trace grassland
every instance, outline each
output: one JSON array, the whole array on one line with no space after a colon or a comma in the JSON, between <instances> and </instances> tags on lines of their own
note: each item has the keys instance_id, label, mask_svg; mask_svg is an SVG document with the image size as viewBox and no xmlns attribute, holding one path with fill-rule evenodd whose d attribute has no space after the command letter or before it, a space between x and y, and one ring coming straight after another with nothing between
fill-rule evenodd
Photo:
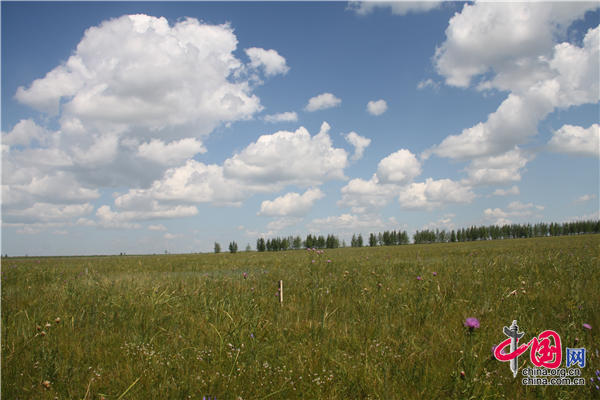
<instances>
[{"instance_id":1,"label":"grassland","mask_svg":"<svg viewBox=\"0 0 600 400\"><path fill-rule=\"evenodd\" d=\"M2 259L2 399L199 399L210 396L220 399L494 399L566 399L599 398L600 393L590 381L600 367L600 235L479 242L326 250L321 254L306 250L270 253ZM491 347L503 340L502 327L517 319L526 340L549 328L560 333L564 346L586 347L585 387L526 387L510 373L509 366L492 358ZM481 327L471 332L462 325L467 317L478 317ZM284 304L278 304L277 281L284 281ZM520 366L531 365L527 355L520 357Z\"/></svg>"}]
</instances>

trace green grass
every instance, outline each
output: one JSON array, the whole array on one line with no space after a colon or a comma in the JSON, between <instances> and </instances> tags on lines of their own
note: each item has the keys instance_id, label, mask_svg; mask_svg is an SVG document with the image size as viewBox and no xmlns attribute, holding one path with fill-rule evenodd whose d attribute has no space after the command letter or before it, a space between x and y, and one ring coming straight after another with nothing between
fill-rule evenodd
<instances>
[{"instance_id":1,"label":"green grass","mask_svg":"<svg viewBox=\"0 0 600 400\"><path fill-rule=\"evenodd\" d=\"M151 399L200 399L209 395L220 399L402 399L599 398L600 391L588 380L600 366L600 257L600 235L481 242L326 250L321 256L305 250L273 253L2 259L2 397L8 399ZM585 387L526 387L512 377L508 364L492 359L490 348L505 338L501 328L516 319L527 340L550 328L560 333L564 346L586 347ZM462 324L467 317L478 317L482 326L470 334ZM281 306L276 295L278 280L284 281L284 302ZM532 367L527 353L518 360ZM583 329L582 323L591 323L593 330ZM42 337L36 326L47 332ZM50 389L41 384L50 380Z\"/></svg>"}]
</instances>

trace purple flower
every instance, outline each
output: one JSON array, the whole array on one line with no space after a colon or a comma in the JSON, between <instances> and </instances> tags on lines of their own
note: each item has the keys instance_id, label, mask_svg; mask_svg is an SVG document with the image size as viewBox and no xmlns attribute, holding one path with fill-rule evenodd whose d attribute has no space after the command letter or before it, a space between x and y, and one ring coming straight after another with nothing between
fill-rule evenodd
<instances>
[{"instance_id":1,"label":"purple flower","mask_svg":"<svg viewBox=\"0 0 600 400\"><path fill-rule=\"evenodd\" d=\"M313 258L312 263L315 263L315 260Z\"/></svg>"},{"instance_id":2,"label":"purple flower","mask_svg":"<svg viewBox=\"0 0 600 400\"><path fill-rule=\"evenodd\" d=\"M477 318L471 317L470 317L466 319L464 323L464 326L469 328L471 330L475 329L480 327L480 323Z\"/></svg>"},{"instance_id":3,"label":"purple flower","mask_svg":"<svg viewBox=\"0 0 600 400\"><path fill-rule=\"evenodd\" d=\"M253 333L250 333L250 336L253 340L254 338L254 337Z\"/></svg>"},{"instance_id":4,"label":"purple flower","mask_svg":"<svg viewBox=\"0 0 600 400\"><path fill-rule=\"evenodd\" d=\"M421 279L422 281L422 277L421 276L417 276L417 278L416 279L420 281Z\"/></svg>"},{"instance_id":5,"label":"purple flower","mask_svg":"<svg viewBox=\"0 0 600 400\"><path fill-rule=\"evenodd\" d=\"M433 276L437 276L437 272L433 272L433 274L432 272Z\"/></svg>"},{"instance_id":6,"label":"purple flower","mask_svg":"<svg viewBox=\"0 0 600 400\"><path fill-rule=\"evenodd\" d=\"M327 263L331 263L331 260L329 259L328 258Z\"/></svg>"},{"instance_id":7,"label":"purple flower","mask_svg":"<svg viewBox=\"0 0 600 400\"><path fill-rule=\"evenodd\" d=\"M245 271L243 274L243 278L246 279L247 278L247 274Z\"/></svg>"},{"instance_id":8,"label":"purple flower","mask_svg":"<svg viewBox=\"0 0 600 400\"><path fill-rule=\"evenodd\" d=\"M497 347L498 346L494 345L491 348L492 358L496 358L494 352L495 354L495 351Z\"/></svg>"},{"instance_id":9,"label":"purple flower","mask_svg":"<svg viewBox=\"0 0 600 400\"><path fill-rule=\"evenodd\" d=\"M582 326L587 329L591 330L592 328L592 326L591 325L587 323L583 323Z\"/></svg>"}]
</instances>

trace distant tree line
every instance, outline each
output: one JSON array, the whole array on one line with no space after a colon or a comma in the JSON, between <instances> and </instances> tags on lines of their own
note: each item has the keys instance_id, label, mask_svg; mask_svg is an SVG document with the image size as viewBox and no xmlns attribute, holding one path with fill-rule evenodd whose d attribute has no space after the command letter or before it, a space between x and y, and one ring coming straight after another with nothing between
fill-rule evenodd
<instances>
[{"instance_id":1,"label":"distant tree line","mask_svg":"<svg viewBox=\"0 0 600 400\"><path fill-rule=\"evenodd\" d=\"M560 223L517 224L494 225L465 228L449 231L436 229L435 231L429 229L420 231L417 230L413 236L413 240L414 244L428 243L461 242L483 240L492 240L552 236L573 235L593 233L600 233L600 220L588 220L584 221L580 221Z\"/></svg>"},{"instance_id":2,"label":"distant tree line","mask_svg":"<svg viewBox=\"0 0 600 400\"><path fill-rule=\"evenodd\" d=\"M257 239L256 249L260 252L267 251L282 251L294 249L309 248L316 248L320 249L327 248L336 248L340 247L340 241L338 237L330 234L326 237L322 235L317 236L309 234L304 241L300 236L279 237L266 239L262 238Z\"/></svg>"},{"instance_id":3,"label":"distant tree line","mask_svg":"<svg viewBox=\"0 0 600 400\"><path fill-rule=\"evenodd\" d=\"M413 243L418 244L429 243L462 242L482 240L491 240L584 234L591 233L600 233L600 220L587 220L564 223L510 224L503 225L475 226L448 231L436 229L417 230L413 236ZM308 234L304 240L299 236L293 236L269 238L259 238L256 242L256 250L260 252L294 250L305 248L330 249L346 246L345 242L341 242L337 236L330 234L326 236ZM398 231L395 230L369 234L368 243L365 243L362 234L353 234L350 244L351 247L362 247L367 245L371 247L382 246L402 245L409 244L409 236L406 231ZM238 244L232 241L229 245L229 250L232 254L238 251ZM214 248L215 253L219 253L222 247L216 242ZM246 247L246 251L251 251L249 243Z\"/></svg>"}]
</instances>

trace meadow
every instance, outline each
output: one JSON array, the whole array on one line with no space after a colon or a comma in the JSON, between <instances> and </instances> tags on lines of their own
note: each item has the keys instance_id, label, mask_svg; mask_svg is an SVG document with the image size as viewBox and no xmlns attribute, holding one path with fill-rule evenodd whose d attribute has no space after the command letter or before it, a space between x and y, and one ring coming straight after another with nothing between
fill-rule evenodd
<instances>
[{"instance_id":1,"label":"meadow","mask_svg":"<svg viewBox=\"0 0 600 400\"><path fill-rule=\"evenodd\" d=\"M600 398L595 371L600 368L600 234L560 237L325 250L321 252L306 250L258 253L46 258L2 258L1 394L3 399L315 399L566 399ZM527 340L550 328L559 332L564 347L586 347L585 386L522 386L520 375L514 380L508 364L494 359L490 348L506 339L501 330L516 319ZM478 318L480 327L470 330L463 325L467 317ZM519 358L519 366L531 365L528 352ZM283 280L283 304L277 295L279 280Z\"/></svg>"}]
</instances>

